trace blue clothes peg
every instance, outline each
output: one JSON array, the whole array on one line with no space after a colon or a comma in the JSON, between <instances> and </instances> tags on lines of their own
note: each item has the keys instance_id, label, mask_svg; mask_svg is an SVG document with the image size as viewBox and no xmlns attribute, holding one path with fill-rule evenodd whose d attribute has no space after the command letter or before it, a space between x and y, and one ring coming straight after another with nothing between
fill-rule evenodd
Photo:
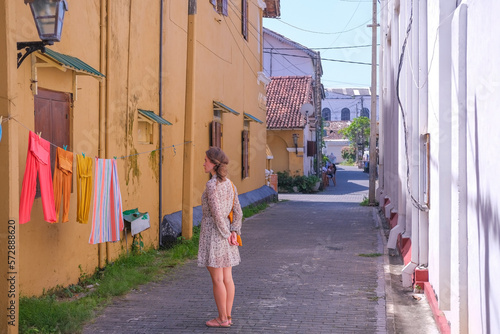
<instances>
[{"instance_id":1,"label":"blue clothes peg","mask_svg":"<svg viewBox=\"0 0 500 334\"><path fill-rule=\"evenodd\" d=\"M63 148L66 152L67 148L67 145L63 145Z\"/></svg>"},{"instance_id":2,"label":"blue clothes peg","mask_svg":"<svg viewBox=\"0 0 500 334\"><path fill-rule=\"evenodd\" d=\"M84 159L85 157L85 153L82 152L82 155Z\"/></svg>"}]
</instances>

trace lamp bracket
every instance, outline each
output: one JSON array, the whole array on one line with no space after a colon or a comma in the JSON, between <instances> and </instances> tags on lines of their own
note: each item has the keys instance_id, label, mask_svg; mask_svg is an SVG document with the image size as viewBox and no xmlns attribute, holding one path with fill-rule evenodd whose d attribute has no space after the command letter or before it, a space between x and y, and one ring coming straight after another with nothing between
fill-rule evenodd
<instances>
[{"instance_id":1,"label":"lamp bracket","mask_svg":"<svg viewBox=\"0 0 500 334\"><path fill-rule=\"evenodd\" d=\"M25 50L24 54L21 53L23 52L18 52L17 57L17 68L19 68L21 64L27 56L36 51L39 50L43 53L45 52L45 46L47 45L51 45L54 43L51 41L37 41L35 42L18 42L17 45L17 50Z\"/></svg>"}]
</instances>

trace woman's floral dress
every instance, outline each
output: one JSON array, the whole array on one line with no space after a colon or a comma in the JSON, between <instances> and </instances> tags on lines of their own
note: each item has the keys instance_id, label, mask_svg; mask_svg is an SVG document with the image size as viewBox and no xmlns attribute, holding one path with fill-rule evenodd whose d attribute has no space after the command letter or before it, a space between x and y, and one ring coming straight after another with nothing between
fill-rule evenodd
<instances>
[{"instance_id":1,"label":"woman's floral dress","mask_svg":"<svg viewBox=\"0 0 500 334\"><path fill-rule=\"evenodd\" d=\"M221 267L231 267L240 264L240 256L238 246L230 245L228 239L232 231L236 231L237 235L241 235L242 213L237 191L229 179L222 181L218 181L215 175L206 183L206 188L202 196L202 216L198 256L198 266ZM233 197L234 199L233 224L230 223L228 216L233 206Z\"/></svg>"}]
</instances>

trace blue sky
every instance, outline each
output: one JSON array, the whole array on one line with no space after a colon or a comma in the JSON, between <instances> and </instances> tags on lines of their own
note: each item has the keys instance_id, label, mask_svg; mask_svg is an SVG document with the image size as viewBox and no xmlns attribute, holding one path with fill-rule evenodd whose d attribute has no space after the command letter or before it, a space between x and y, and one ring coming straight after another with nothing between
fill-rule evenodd
<instances>
[{"instance_id":1,"label":"blue sky","mask_svg":"<svg viewBox=\"0 0 500 334\"><path fill-rule=\"evenodd\" d=\"M264 18L264 26L292 40L321 53L323 71L322 82L325 88L348 87L369 87L371 83L371 65L352 64L332 61L326 59L371 63L371 47L357 47L371 45L371 29L366 25L371 24L372 14L372 0L281 0L281 19L272 19ZM314 48L333 48L337 49L323 49L317 50ZM356 48L337 48L340 47L352 47Z\"/></svg>"}]
</instances>

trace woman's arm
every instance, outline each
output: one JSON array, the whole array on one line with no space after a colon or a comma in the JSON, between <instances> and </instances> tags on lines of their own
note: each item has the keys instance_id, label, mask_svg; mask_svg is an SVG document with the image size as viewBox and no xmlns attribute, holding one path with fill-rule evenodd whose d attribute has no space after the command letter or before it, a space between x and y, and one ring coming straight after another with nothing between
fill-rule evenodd
<instances>
[{"instance_id":1,"label":"woman's arm","mask_svg":"<svg viewBox=\"0 0 500 334\"><path fill-rule=\"evenodd\" d=\"M219 231L224 238L228 239L230 235L230 231L228 227L227 222L228 218L223 215L221 211L220 202L222 199L219 198L217 192L216 182L211 180L207 182L206 188L208 201L208 205L213 219Z\"/></svg>"},{"instance_id":2,"label":"woman's arm","mask_svg":"<svg viewBox=\"0 0 500 334\"><path fill-rule=\"evenodd\" d=\"M243 216L241 206L239 201L238 194L236 187L234 187L234 195L235 197L233 211L233 222L230 227L230 231L234 231L239 235L241 235L241 231L242 221Z\"/></svg>"}]
</instances>

